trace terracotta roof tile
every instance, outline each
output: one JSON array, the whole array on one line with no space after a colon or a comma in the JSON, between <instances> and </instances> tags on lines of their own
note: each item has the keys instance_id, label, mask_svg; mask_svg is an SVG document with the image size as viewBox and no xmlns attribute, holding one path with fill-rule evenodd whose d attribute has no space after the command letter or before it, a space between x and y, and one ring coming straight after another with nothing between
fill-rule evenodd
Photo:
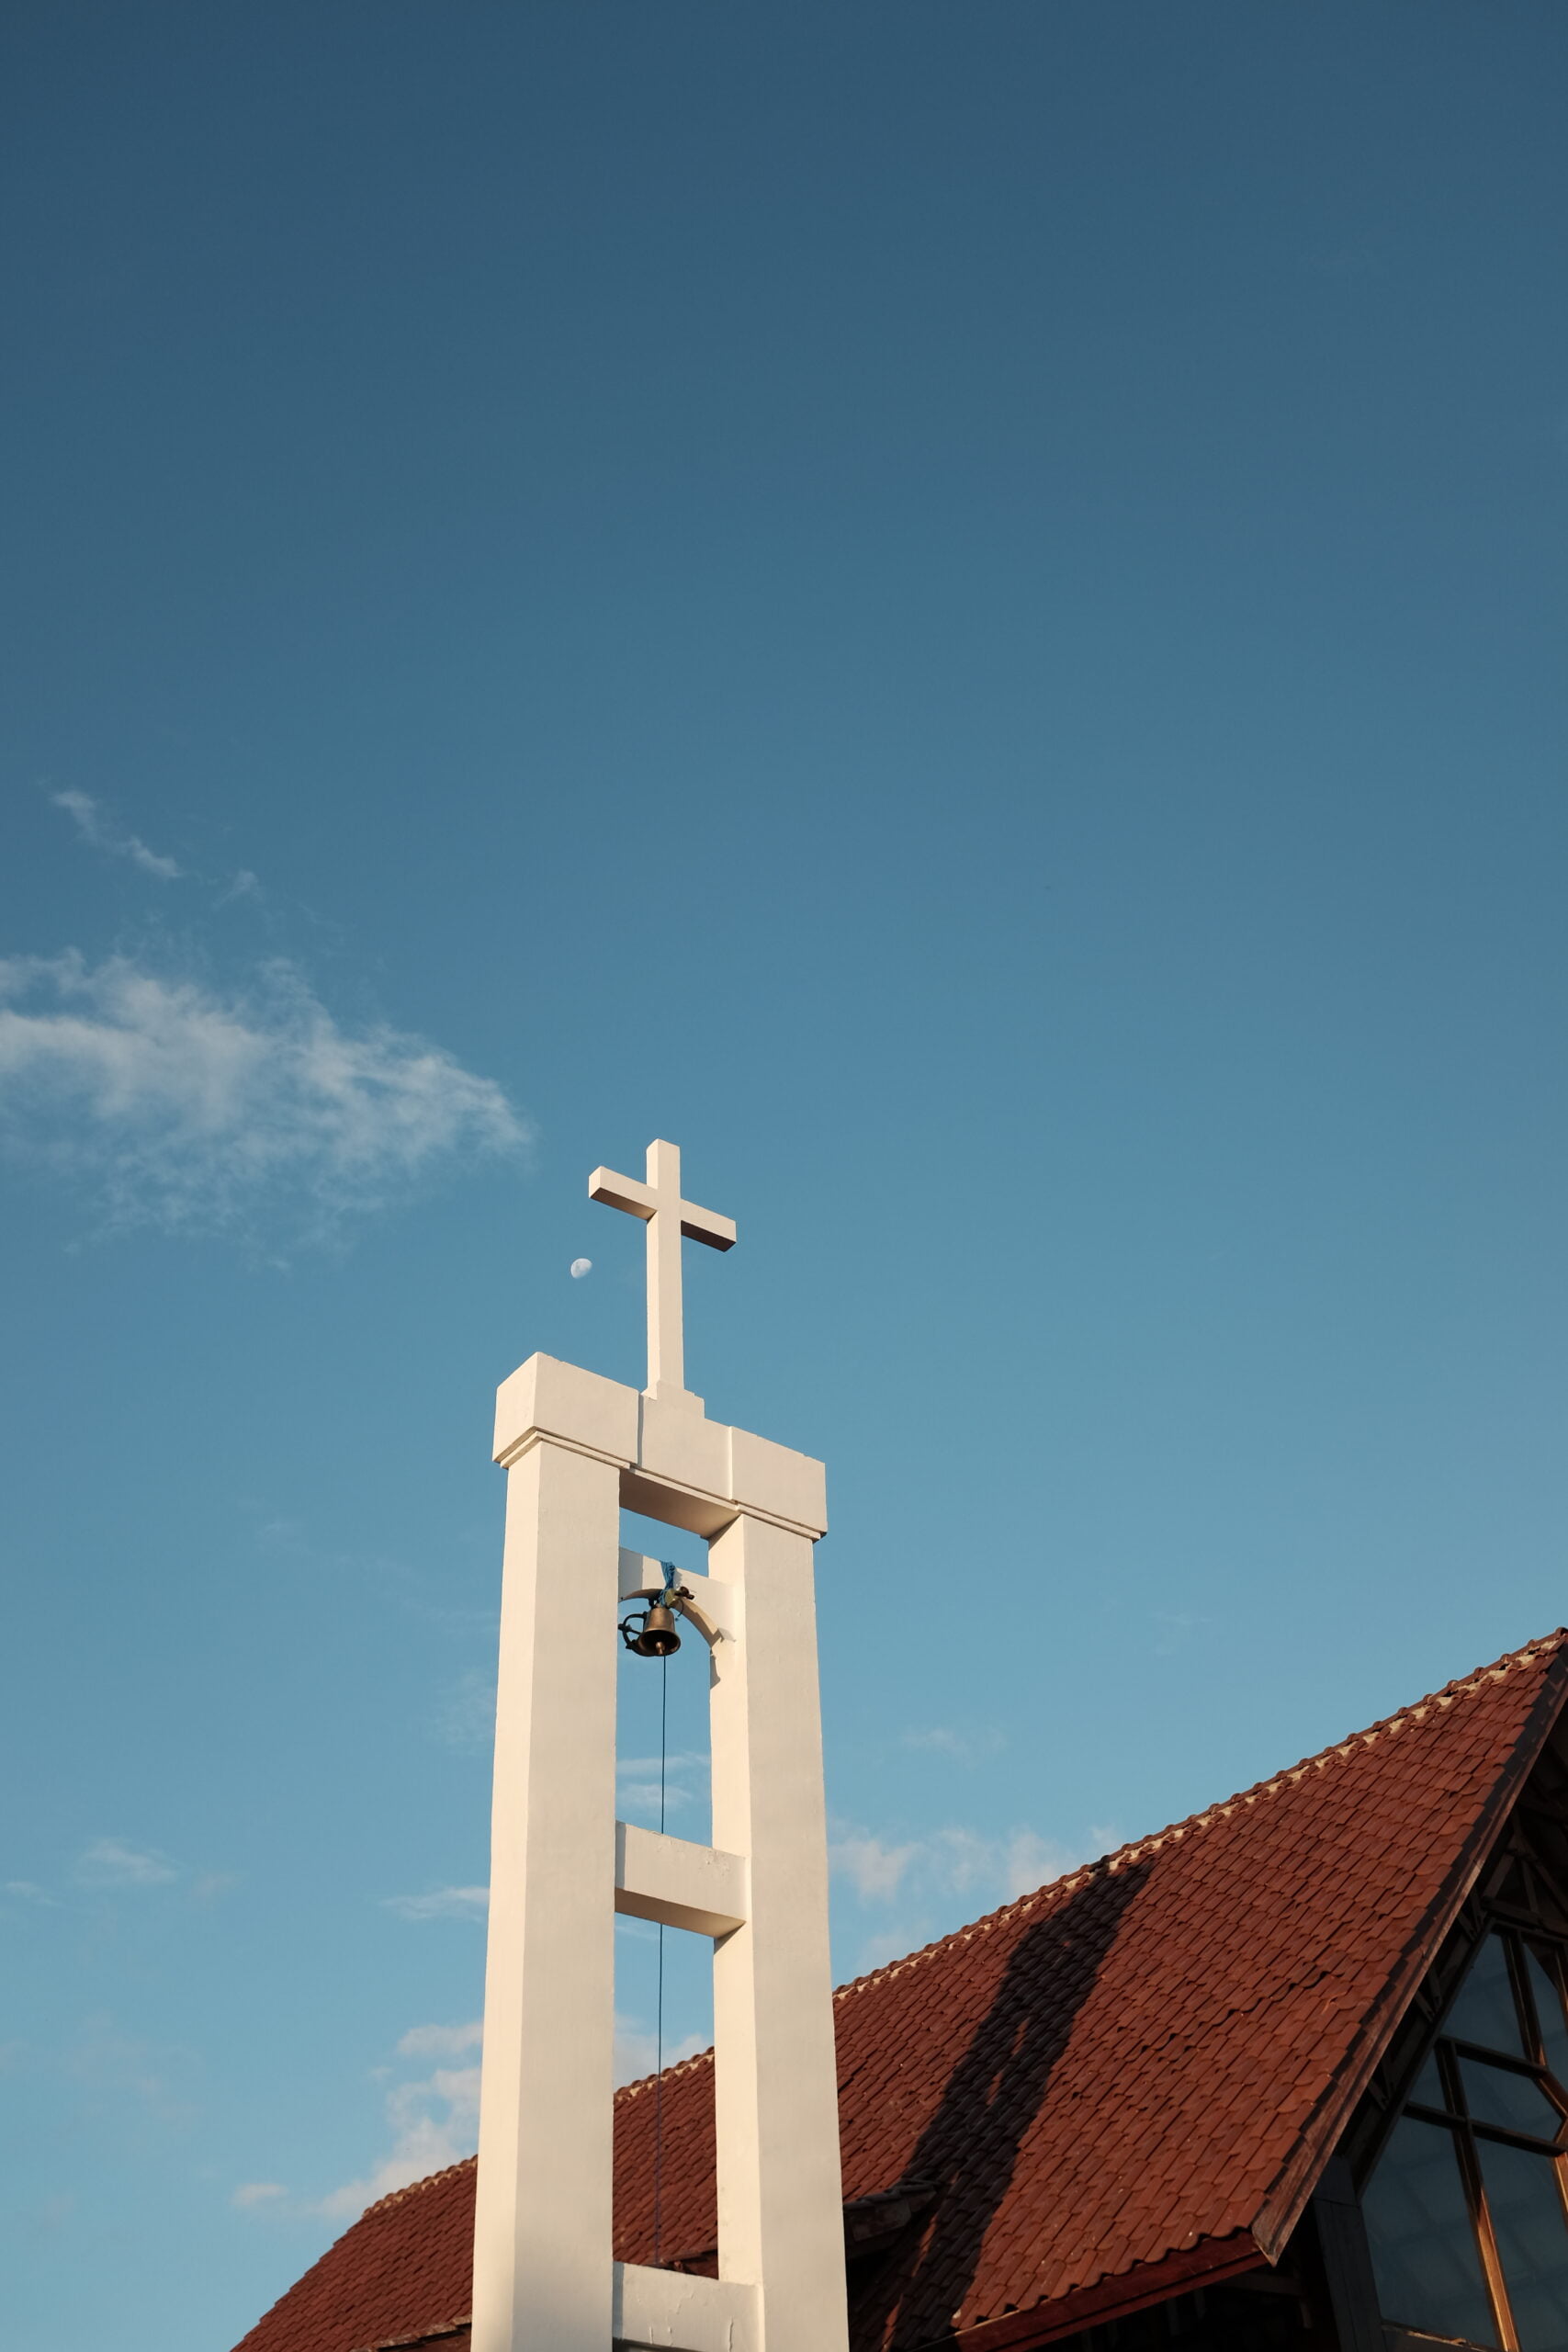
<instances>
[{"instance_id":1,"label":"terracotta roof tile","mask_svg":"<svg viewBox=\"0 0 1568 2352\"><path fill-rule=\"evenodd\" d=\"M1126 1846L836 1994L845 2200L918 2180L933 2184L937 2201L851 2290L855 2352L908 2352L993 2316L1055 2301L1213 2242L1216 2261L1277 2251L1555 1715L1568 1674L1568 1635L1558 1632L1199 1815ZM473 2160L377 2203L245 2337L239 2352L360 2352L455 2325L468 2311ZM699 2262L716 2238L711 2052L665 2071L660 2257ZM652 2078L616 2096L617 2255L652 2258Z\"/></svg>"},{"instance_id":2,"label":"terracotta roof tile","mask_svg":"<svg viewBox=\"0 0 1568 2352\"><path fill-rule=\"evenodd\" d=\"M474 2161L470 2158L376 2202L243 2340L247 2352L353 2352L419 2335L467 2321L470 2311Z\"/></svg>"}]
</instances>

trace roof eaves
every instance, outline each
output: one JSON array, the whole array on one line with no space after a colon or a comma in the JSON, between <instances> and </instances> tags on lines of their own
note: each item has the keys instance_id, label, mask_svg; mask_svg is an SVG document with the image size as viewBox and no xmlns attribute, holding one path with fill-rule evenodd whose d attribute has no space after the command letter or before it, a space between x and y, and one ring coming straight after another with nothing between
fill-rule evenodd
<instances>
[{"instance_id":1,"label":"roof eaves","mask_svg":"<svg viewBox=\"0 0 1568 2352\"><path fill-rule=\"evenodd\" d=\"M1249 2231L1239 2231L1226 2237L1200 2239L1194 2246L1178 2249L1154 2263L1141 2264L1031 2308L984 2321L933 2342L925 2352L1030 2352L1095 2325L1122 2318L1201 2285L1213 2286L1231 2277L1268 2267L1266 2258Z\"/></svg>"},{"instance_id":2,"label":"roof eaves","mask_svg":"<svg viewBox=\"0 0 1568 2352\"><path fill-rule=\"evenodd\" d=\"M356 2352L417 2352L417 2347L446 2340L468 2331L472 2325L471 2315L466 2315L457 2320L423 2329L414 2335L381 2339L369 2346L356 2348Z\"/></svg>"}]
</instances>

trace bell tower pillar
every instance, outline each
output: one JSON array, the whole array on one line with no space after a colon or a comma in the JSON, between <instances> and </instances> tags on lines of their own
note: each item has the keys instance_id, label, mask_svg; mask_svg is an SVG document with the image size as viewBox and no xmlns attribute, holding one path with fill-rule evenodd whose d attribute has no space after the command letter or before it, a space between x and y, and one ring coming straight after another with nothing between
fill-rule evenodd
<instances>
[{"instance_id":1,"label":"bell tower pillar","mask_svg":"<svg viewBox=\"0 0 1568 2352\"><path fill-rule=\"evenodd\" d=\"M509 1464L497 1702L479 2163L482 2184L475 2230L476 2344L481 2281L489 2327L501 2309L528 2310L526 2329L494 2340L549 2346L551 2352L604 2352L610 2336L610 2279L603 2251L610 2228L615 1920L604 1889L614 1885L615 1655L603 1630L615 1613L620 1464L534 1430Z\"/></svg>"},{"instance_id":2,"label":"bell tower pillar","mask_svg":"<svg viewBox=\"0 0 1568 2352\"><path fill-rule=\"evenodd\" d=\"M846 2352L847 2335L812 1546L827 1527L822 1464L753 1434L713 1421L683 1383L679 1236L730 1248L735 1227L681 1198L679 1152L662 1142L649 1148L647 1182L594 1171L592 1194L649 1222L650 1383L642 1392L537 1354L499 1389L494 1456L508 1470L474 2262L472 2352L611 2352L616 2346L690 2352ZM617 1910L703 1936L713 1944L719 2251L717 2279L612 2259L614 1917ZM660 1835L615 1820L616 1602L668 1595L661 1566L619 1546L622 1507L707 1539L709 1574L683 1576L673 1598L711 1649L713 1845Z\"/></svg>"},{"instance_id":3,"label":"bell tower pillar","mask_svg":"<svg viewBox=\"0 0 1568 2352\"><path fill-rule=\"evenodd\" d=\"M767 2352L808 2352L844 2340L843 2233L836 2071L828 1932L827 1860L811 1538L742 1512L710 1545L712 1573L742 1595L747 1647L769 1662L766 1671L727 1673L721 1651L711 1700L715 1845L750 1856L749 1917L715 1949L716 2106L720 2275L778 2281L767 2309Z\"/></svg>"}]
</instances>

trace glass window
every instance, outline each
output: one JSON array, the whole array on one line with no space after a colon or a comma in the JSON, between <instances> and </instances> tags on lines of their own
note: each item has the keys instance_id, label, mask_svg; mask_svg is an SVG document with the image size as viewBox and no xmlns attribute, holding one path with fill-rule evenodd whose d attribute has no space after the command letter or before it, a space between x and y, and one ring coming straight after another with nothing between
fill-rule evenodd
<instances>
[{"instance_id":1,"label":"glass window","mask_svg":"<svg viewBox=\"0 0 1568 2352\"><path fill-rule=\"evenodd\" d=\"M1483 2140L1478 2148L1486 2195L1521 2352L1568 2352L1568 2231L1553 2159Z\"/></svg>"},{"instance_id":2,"label":"glass window","mask_svg":"<svg viewBox=\"0 0 1568 2352\"><path fill-rule=\"evenodd\" d=\"M1408 2094L1409 2100L1445 2111L1449 2109L1450 2102L1442 2083L1436 2054L1428 2054Z\"/></svg>"},{"instance_id":3,"label":"glass window","mask_svg":"<svg viewBox=\"0 0 1568 2352\"><path fill-rule=\"evenodd\" d=\"M1464 2337L1480 2346L1495 2346L1498 2341L1460 2172L1453 2134L1448 2128L1404 2116L1396 2125L1362 2199L1382 2313L1386 2319L1433 2334ZM1545 2352L1545 2347L1530 2344L1525 2352Z\"/></svg>"},{"instance_id":4,"label":"glass window","mask_svg":"<svg viewBox=\"0 0 1568 2352\"><path fill-rule=\"evenodd\" d=\"M1460 2057L1459 2065L1467 2108L1476 2122L1493 2124L1550 2141L1554 2139L1563 2119L1532 2077L1467 2057Z\"/></svg>"},{"instance_id":5,"label":"glass window","mask_svg":"<svg viewBox=\"0 0 1568 2352\"><path fill-rule=\"evenodd\" d=\"M1526 1962L1541 2030L1547 2064L1563 2088L1568 2088L1568 2028L1565 2029L1562 2004L1557 1987L1540 1959L1526 1946Z\"/></svg>"},{"instance_id":6,"label":"glass window","mask_svg":"<svg viewBox=\"0 0 1568 2352\"><path fill-rule=\"evenodd\" d=\"M1521 2038L1505 1949L1498 1936L1487 1935L1445 2019L1443 2030L1450 2036L1523 2057L1527 2055Z\"/></svg>"}]
</instances>

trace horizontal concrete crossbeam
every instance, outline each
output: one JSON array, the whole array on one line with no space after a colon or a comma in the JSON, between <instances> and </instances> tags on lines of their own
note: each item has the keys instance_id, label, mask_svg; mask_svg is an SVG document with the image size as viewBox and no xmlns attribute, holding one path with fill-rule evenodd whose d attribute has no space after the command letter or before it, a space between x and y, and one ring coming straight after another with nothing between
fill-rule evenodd
<instances>
[{"instance_id":1,"label":"horizontal concrete crossbeam","mask_svg":"<svg viewBox=\"0 0 1568 2352\"><path fill-rule=\"evenodd\" d=\"M748 1865L742 1857L617 1821L615 1825L615 1912L716 1938L726 1936L742 1924L748 1912Z\"/></svg>"},{"instance_id":2,"label":"horizontal concrete crossbeam","mask_svg":"<svg viewBox=\"0 0 1568 2352\"><path fill-rule=\"evenodd\" d=\"M677 2352L757 2352L759 2337L756 2287L618 2262L614 2267L613 2337L617 2347L675 2347Z\"/></svg>"}]
</instances>

